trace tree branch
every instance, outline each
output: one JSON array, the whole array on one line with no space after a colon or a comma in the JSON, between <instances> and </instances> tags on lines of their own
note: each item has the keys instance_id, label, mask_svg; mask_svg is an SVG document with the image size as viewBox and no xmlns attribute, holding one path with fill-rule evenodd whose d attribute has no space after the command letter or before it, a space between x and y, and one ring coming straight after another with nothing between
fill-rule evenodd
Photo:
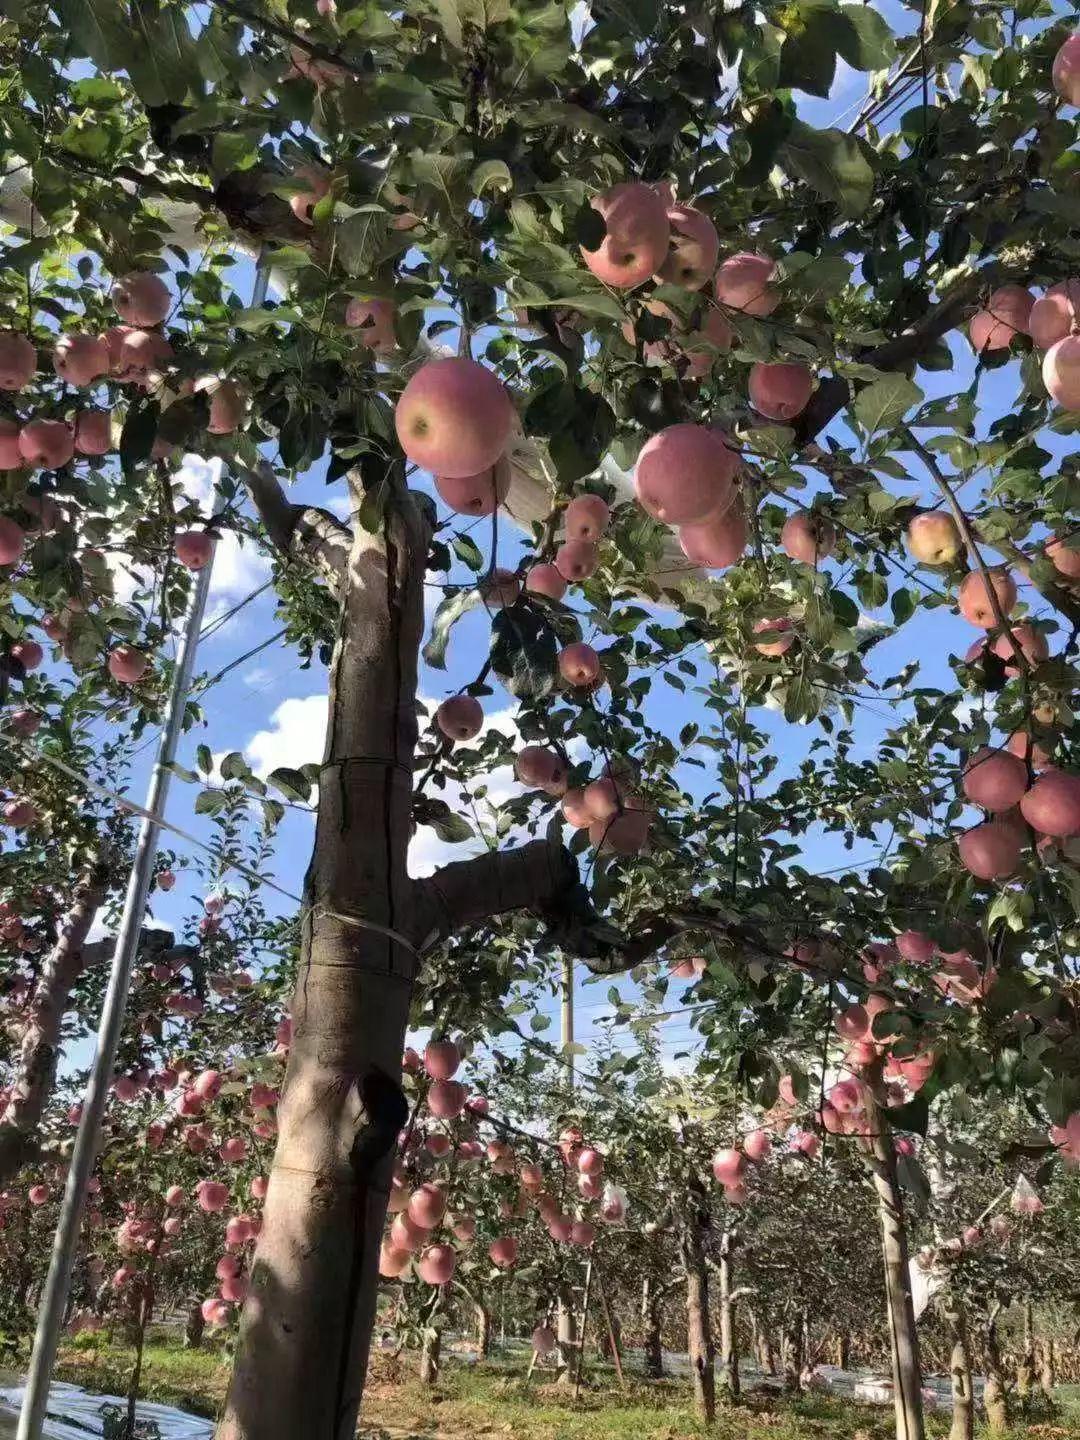
<instances>
[{"instance_id":1,"label":"tree branch","mask_svg":"<svg viewBox=\"0 0 1080 1440\"><path fill-rule=\"evenodd\" d=\"M971 304L975 294L988 280L988 272L980 271L967 276L954 286L947 297L926 315L922 321L895 338L857 356L858 361L884 371L894 371L919 358L938 340L958 324ZM814 439L852 399L852 386L846 379L830 378L821 384L800 417L796 428L797 444L800 448Z\"/></svg>"},{"instance_id":2,"label":"tree branch","mask_svg":"<svg viewBox=\"0 0 1080 1440\"><path fill-rule=\"evenodd\" d=\"M340 589L347 574L352 531L327 510L294 504L289 501L269 464L261 463L253 469L243 471L243 479L271 543L286 559L301 560L317 568L335 591Z\"/></svg>"},{"instance_id":3,"label":"tree branch","mask_svg":"<svg viewBox=\"0 0 1080 1440\"><path fill-rule=\"evenodd\" d=\"M429 877L416 882L421 908L431 925L426 929L428 946L450 936L462 928L514 910L536 910L557 933L567 903L580 887L577 862L557 840L541 839L507 850L494 850L470 859L446 864Z\"/></svg>"}]
</instances>

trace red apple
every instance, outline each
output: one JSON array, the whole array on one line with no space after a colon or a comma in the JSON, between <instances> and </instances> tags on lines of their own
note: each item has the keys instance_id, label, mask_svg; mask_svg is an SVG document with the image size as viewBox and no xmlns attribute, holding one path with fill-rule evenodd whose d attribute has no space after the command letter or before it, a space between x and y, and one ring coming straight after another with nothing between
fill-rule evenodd
<instances>
[{"instance_id":1,"label":"red apple","mask_svg":"<svg viewBox=\"0 0 1080 1440\"><path fill-rule=\"evenodd\" d=\"M604 217L606 234L598 249L580 251L589 269L604 283L617 288L632 288L642 283L659 270L667 255L671 228L664 203L651 186L638 182L624 182L614 186L603 195L592 198L591 205Z\"/></svg>"},{"instance_id":2,"label":"red apple","mask_svg":"<svg viewBox=\"0 0 1080 1440\"><path fill-rule=\"evenodd\" d=\"M1059 48L1054 60L1052 70L1052 81L1054 89L1065 102L1074 107L1080 105L1080 34L1073 34Z\"/></svg>"},{"instance_id":3,"label":"red apple","mask_svg":"<svg viewBox=\"0 0 1080 1440\"><path fill-rule=\"evenodd\" d=\"M727 507L732 499L732 483L738 467L738 456L726 445L722 433L703 426L681 423L670 427L651 437L640 452L635 470L635 486L639 502L648 513L667 524L680 526L699 524Z\"/></svg>"},{"instance_id":4,"label":"red apple","mask_svg":"<svg viewBox=\"0 0 1080 1440\"><path fill-rule=\"evenodd\" d=\"M567 582L581 583L593 575L599 563L599 553L597 545L585 540L569 540L558 548L555 558L555 567Z\"/></svg>"},{"instance_id":5,"label":"red apple","mask_svg":"<svg viewBox=\"0 0 1080 1440\"><path fill-rule=\"evenodd\" d=\"M777 617L772 619L766 618L756 621L752 627L754 635L764 635L775 638L755 642L754 649L760 654L771 657L784 656L794 643L793 622L787 617Z\"/></svg>"},{"instance_id":6,"label":"red apple","mask_svg":"<svg viewBox=\"0 0 1080 1440\"><path fill-rule=\"evenodd\" d=\"M961 615L971 623L985 629L993 629L999 622L990 598L990 590L980 571L971 571L962 581L958 591L957 602ZM1002 568L990 569L991 584L1002 614L1008 616L1017 602L1016 585L1008 571Z\"/></svg>"},{"instance_id":7,"label":"red apple","mask_svg":"<svg viewBox=\"0 0 1080 1440\"><path fill-rule=\"evenodd\" d=\"M359 331L358 338L363 346L380 354L392 353L397 347L394 323L396 308L394 302L384 299L365 300L353 297L348 303L345 314L346 326Z\"/></svg>"},{"instance_id":8,"label":"red apple","mask_svg":"<svg viewBox=\"0 0 1080 1440\"><path fill-rule=\"evenodd\" d=\"M13 521L6 517L0 517L0 564L4 566L16 564L21 560L25 544L25 534L21 527Z\"/></svg>"},{"instance_id":9,"label":"red apple","mask_svg":"<svg viewBox=\"0 0 1080 1440\"><path fill-rule=\"evenodd\" d=\"M985 350L1008 349L1017 333L1027 333L1030 314L1035 301L1029 291L1016 284L1009 284L993 290L985 308L975 313L969 325L969 335L973 348L980 353Z\"/></svg>"},{"instance_id":10,"label":"red apple","mask_svg":"<svg viewBox=\"0 0 1080 1440\"><path fill-rule=\"evenodd\" d=\"M971 756L964 769L963 788L967 800L992 812L1007 810L1019 802L1028 785L1026 766L1009 752L982 747Z\"/></svg>"},{"instance_id":11,"label":"red apple","mask_svg":"<svg viewBox=\"0 0 1080 1440\"><path fill-rule=\"evenodd\" d=\"M447 1284L453 1275L456 1265L456 1253L451 1245L439 1244L430 1247L423 1252L418 1263L417 1271L421 1279L428 1284L439 1286Z\"/></svg>"},{"instance_id":12,"label":"red apple","mask_svg":"<svg viewBox=\"0 0 1080 1440\"><path fill-rule=\"evenodd\" d=\"M213 536L206 530L179 532L174 539L174 548L176 556L185 567L195 571L203 569L212 557L214 547Z\"/></svg>"},{"instance_id":13,"label":"red apple","mask_svg":"<svg viewBox=\"0 0 1080 1440\"><path fill-rule=\"evenodd\" d=\"M832 554L836 543L836 530L828 518L816 512L803 511L790 515L784 524L781 533L781 546L790 557L805 564L815 566L823 559Z\"/></svg>"},{"instance_id":14,"label":"red apple","mask_svg":"<svg viewBox=\"0 0 1080 1440\"><path fill-rule=\"evenodd\" d=\"M1080 835L1080 776L1050 769L1037 779L1020 801L1020 810L1025 820L1035 829L1044 835L1062 838Z\"/></svg>"},{"instance_id":15,"label":"red apple","mask_svg":"<svg viewBox=\"0 0 1080 1440\"><path fill-rule=\"evenodd\" d=\"M568 542L590 542L595 544L606 531L610 518L610 510L607 504L600 496L593 494L584 494L571 499L564 513L564 530Z\"/></svg>"},{"instance_id":16,"label":"red apple","mask_svg":"<svg viewBox=\"0 0 1080 1440\"><path fill-rule=\"evenodd\" d=\"M914 517L907 526L906 539L908 548L913 557L921 563L932 565L944 565L953 562L962 550L963 542L959 530L951 515L942 512L928 511Z\"/></svg>"},{"instance_id":17,"label":"red apple","mask_svg":"<svg viewBox=\"0 0 1080 1440\"><path fill-rule=\"evenodd\" d=\"M541 595L548 599L561 601L567 589L567 582L553 563L544 562L531 567L525 577L525 588L527 592Z\"/></svg>"},{"instance_id":18,"label":"red apple","mask_svg":"<svg viewBox=\"0 0 1080 1440\"><path fill-rule=\"evenodd\" d=\"M657 279L692 290L700 289L715 271L719 250L719 238L715 226L709 217L695 207L679 204L671 204L666 211L671 232L669 252L657 272Z\"/></svg>"},{"instance_id":19,"label":"red apple","mask_svg":"<svg viewBox=\"0 0 1080 1440\"><path fill-rule=\"evenodd\" d=\"M424 1067L429 1077L434 1080L452 1080L461 1062L460 1051L453 1041L445 1040L432 1040L426 1046L424 1054Z\"/></svg>"},{"instance_id":20,"label":"red apple","mask_svg":"<svg viewBox=\"0 0 1080 1440\"><path fill-rule=\"evenodd\" d=\"M171 299L168 289L159 276L146 272L132 272L114 283L112 294L113 303L117 313L126 324L139 328L158 325L166 318L171 307Z\"/></svg>"},{"instance_id":21,"label":"red apple","mask_svg":"<svg viewBox=\"0 0 1080 1440\"><path fill-rule=\"evenodd\" d=\"M430 361L412 376L396 405L395 422L398 439L409 461L437 475L450 478L473 476L491 468L507 448L514 421L514 410L504 385L489 369L469 359L458 357Z\"/></svg>"},{"instance_id":22,"label":"red apple","mask_svg":"<svg viewBox=\"0 0 1080 1440\"><path fill-rule=\"evenodd\" d=\"M132 646L122 644L113 648L108 657L108 669L114 679L123 684L136 684L145 672L149 663L147 656Z\"/></svg>"},{"instance_id":23,"label":"red apple","mask_svg":"<svg viewBox=\"0 0 1080 1440\"><path fill-rule=\"evenodd\" d=\"M961 861L967 870L978 878L988 880L1006 877L1014 873L1019 863L1022 841L1015 828L999 819L980 824L959 837L958 848Z\"/></svg>"},{"instance_id":24,"label":"red apple","mask_svg":"<svg viewBox=\"0 0 1080 1440\"><path fill-rule=\"evenodd\" d=\"M97 457L106 454L112 447L112 418L109 411L82 411L77 418L75 432L75 449L80 455Z\"/></svg>"},{"instance_id":25,"label":"red apple","mask_svg":"<svg viewBox=\"0 0 1080 1440\"><path fill-rule=\"evenodd\" d=\"M8 470L21 468L23 464L23 458L19 446L20 426L13 420L0 417L0 470Z\"/></svg>"},{"instance_id":26,"label":"red apple","mask_svg":"<svg viewBox=\"0 0 1080 1440\"><path fill-rule=\"evenodd\" d=\"M1049 348L1043 359L1042 372L1044 383L1051 397L1066 410L1080 409L1080 335L1070 333Z\"/></svg>"},{"instance_id":27,"label":"red apple","mask_svg":"<svg viewBox=\"0 0 1080 1440\"><path fill-rule=\"evenodd\" d=\"M207 428L210 434L221 435L234 433L245 419L246 401L244 394L234 382L223 379L216 387L211 396Z\"/></svg>"},{"instance_id":28,"label":"red apple","mask_svg":"<svg viewBox=\"0 0 1080 1440\"><path fill-rule=\"evenodd\" d=\"M13 331L0 331L0 389L8 391L19 391L29 383L37 368L37 355L33 344L23 335Z\"/></svg>"},{"instance_id":29,"label":"red apple","mask_svg":"<svg viewBox=\"0 0 1080 1440\"><path fill-rule=\"evenodd\" d=\"M717 272L714 283L716 298L730 308L755 316L766 316L772 313L780 302L780 295L770 283L775 274L776 265L769 257L753 252L740 252L724 261Z\"/></svg>"},{"instance_id":30,"label":"red apple","mask_svg":"<svg viewBox=\"0 0 1080 1440\"><path fill-rule=\"evenodd\" d=\"M793 363L770 363L757 362L752 366L749 379L749 400L754 409L767 418L783 422L793 419L804 411L814 388L814 376L805 365Z\"/></svg>"},{"instance_id":31,"label":"red apple","mask_svg":"<svg viewBox=\"0 0 1080 1440\"><path fill-rule=\"evenodd\" d=\"M691 563L702 568L723 569L737 562L745 550L748 537L747 521L741 506L736 499L726 510L700 524L681 526L677 533L680 548Z\"/></svg>"},{"instance_id":32,"label":"red apple","mask_svg":"<svg viewBox=\"0 0 1080 1440\"><path fill-rule=\"evenodd\" d=\"M71 426L61 420L34 419L24 426L19 435L20 452L26 464L47 469L56 469L68 463L74 456L74 433Z\"/></svg>"},{"instance_id":33,"label":"red apple","mask_svg":"<svg viewBox=\"0 0 1080 1440\"><path fill-rule=\"evenodd\" d=\"M602 674L602 665L596 651L590 646L582 642L576 642L565 647L560 653L558 658L559 672L564 681L574 687L581 688L596 685Z\"/></svg>"},{"instance_id":34,"label":"red apple","mask_svg":"<svg viewBox=\"0 0 1080 1440\"><path fill-rule=\"evenodd\" d=\"M83 334L64 334L58 340L53 351L53 366L58 376L69 384L76 386L87 386L109 373L110 359L108 347L103 337Z\"/></svg>"},{"instance_id":35,"label":"red apple","mask_svg":"<svg viewBox=\"0 0 1080 1440\"><path fill-rule=\"evenodd\" d=\"M482 707L476 698L468 695L455 695L442 702L436 710L435 718L437 726L444 736L453 741L464 742L475 738L482 728L484 719Z\"/></svg>"}]
</instances>

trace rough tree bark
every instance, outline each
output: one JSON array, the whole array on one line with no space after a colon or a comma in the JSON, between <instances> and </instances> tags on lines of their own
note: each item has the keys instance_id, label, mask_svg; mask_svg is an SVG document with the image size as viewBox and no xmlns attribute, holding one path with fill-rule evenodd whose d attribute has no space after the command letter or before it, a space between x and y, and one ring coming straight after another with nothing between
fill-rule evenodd
<instances>
[{"instance_id":1,"label":"rough tree bark","mask_svg":"<svg viewBox=\"0 0 1080 1440\"><path fill-rule=\"evenodd\" d=\"M1007 1386L997 1329L1001 1306L994 1302L987 1317L985 1350L986 1362L986 1378L983 1397L987 1431L992 1435L1003 1434L1008 1431L1010 1420Z\"/></svg>"},{"instance_id":2,"label":"rough tree bark","mask_svg":"<svg viewBox=\"0 0 1080 1440\"><path fill-rule=\"evenodd\" d=\"M949 1440L974 1440L975 1405L970 1348L965 1311L962 1302L954 1295L946 1295L943 1312L952 1340L950 1360L950 1373L952 1404L952 1419Z\"/></svg>"},{"instance_id":3,"label":"rough tree bark","mask_svg":"<svg viewBox=\"0 0 1080 1440\"><path fill-rule=\"evenodd\" d=\"M780 1340L781 1362L785 1390L794 1391L799 1389L804 1360L803 1343L804 1338L801 1317L796 1317L795 1321L787 1320L782 1328Z\"/></svg>"},{"instance_id":4,"label":"rough tree bark","mask_svg":"<svg viewBox=\"0 0 1080 1440\"><path fill-rule=\"evenodd\" d=\"M396 473L380 534L355 529L343 575L332 565L331 579L340 596L338 632L329 675L329 712L313 855L305 881L301 952L292 1007L293 1037L279 1111L279 1137L219 1440L352 1440L366 1372L377 1294L378 1257L397 1135L406 1115L399 1068L414 980L423 952L458 929L502 911L542 906L576 880L576 867L566 852L543 841L447 866L428 879L414 882L407 871L416 740L417 658L423 630L423 584L429 536L423 510ZM326 562L325 531L314 525L304 538L305 507L290 507L266 470L251 478L250 490L276 544ZM359 511L363 489L354 477L352 512Z\"/></svg>"},{"instance_id":5,"label":"rough tree bark","mask_svg":"<svg viewBox=\"0 0 1080 1440\"><path fill-rule=\"evenodd\" d=\"M1052 1337L1047 1337L1039 1344L1039 1383L1045 1397L1052 1407L1056 1404L1054 1392L1056 1385L1055 1342Z\"/></svg>"},{"instance_id":6,"label":"rough tree bark","mask_svg":"<svg viewBox=\"0 0 1080 1440\"><path fill-rule=\"evenodd\" d=\"M487 1307L478 1303L475 1307L475 1314L477 1326L477 1337L478 1355L481 1360L489 1357L491 1348L491 1315Z\"/></svg>"},{"instance_id":7,"label":"rough tree bark","mask_svg":"<svg viewBox=\"0 0 1080 1440\"><path fill-rule=\"evenodd\" d=\"M425 1331L421 1352L419 1368L419 1379L423 1385L435 1385L440 1376L442 1332L437 1325L432 1324Z\"/></svg>"},{"instance_id":8,"label":"rough tree bark","mask_svg":"<svg viewBox=\"0 0 1080 1440\"><path fill-rule=\"evenodd\" d=\"M652 1277L646 1276L642 1283L641 1316L643 1332L644 1366L646 1376L651 1379L660 1379L664 1376L661 1325L662 1309L664 1293Z\"/></svg>"},{"instance_id":9,"label":"rough tree bark","mask_svg":"<svg viewBox=\"0 0 1080 1440\"><path fill-rule=\"evenodd\" d=\"M866 1160L877 1196L881 1229L894 1394L894 1403L897 1440L925 1440L919 1345L911 1293L906 1221L903 1195L898 1181L896 1156L889 1121L882 1108L871 1095L865 1112L868 1130Z\"/></svg>"},{"instance_id":10,"label":"rough tree bark","mask_svg":"<svg viewBox=\"0 0 1080 1440\"><path fill-rule=\"evenodd\" d=\"M695 1212L688 1216L681 1233L680 1244L682 1263L685 1271L688 1336L688 1351L696 1412L707 1425L715 1419L715 1394L714 1351L709 1310L709 1286L704 1241L705 1214Z\"/></svg>"},{"instance_id":11,"label":"rough tree bark","mask_svg":"<svg viewBox=\"0 0 1080 1440\"><path fill-rule=\"evenodd\" d=\"M203 1344L206 1323L202 1311L201 1303L194 1303L188 1310L185 1323L184 1344L186 1349L200 1349Z\"/></svg>"},{"instance_id":12,"label":"rough tree bark","mask_svg":"<svg viewBox=\"0 0 1080 1440\"><path fill-rule=\"evenodd\" d=\"M1022 1351L1017 1367L1016 1378L1016 1389L1019 1400L1026 1404L1030 1397L1035 1378L1036 1362L1033 1323L1033 1309L1031 1299L1026 1299L1023 1305L1022 1312L1023 1316Z\"/></svg>"},{"instance_id":13,"label":"rough tree bark","mask_svg":"<svg viewBox=\"0 0 1080 1440\"><path fill-rule=\"evenodd\" d=\"M736 1402L740 1393L740 1380L735 1325L735 1302L733 1296L733 1256L736 1245L736 1235L726 1227L722 1235L719 1251L718 1273L720 1348L720 1363L719 1386L721 1397L728 1402Z\"/></svg>"},{"instance_id":14,"label":"rough tree bark","mask_svg":"<svg viewBox=\"0 0 1080 1440\"><path fill-rule=\"evenodd\" d=\"M751 1330L752 1347L757 1365L762 1374L770 1377L776 1375L776 1354L774 1345L757 1311L750 1308L747 1312Z\"/></svg>"},{"instance_id":15,"label":"rough tree bark","mask_svg":"<svg viewBox=\"0 0 1080 1440\"><path fill-rule=\"evenodd\" d=\"M11 1087L11 1097L0 1131L0 1188L5 1188L34 1153L39 1124L54 1087L62 1024L72 990L83 968L83 946L109 887L110 867L104 858L94 863L78 883L69 908L60 925L58 938L43 963L30 1001Z\"/></svg>"}]
</instances>

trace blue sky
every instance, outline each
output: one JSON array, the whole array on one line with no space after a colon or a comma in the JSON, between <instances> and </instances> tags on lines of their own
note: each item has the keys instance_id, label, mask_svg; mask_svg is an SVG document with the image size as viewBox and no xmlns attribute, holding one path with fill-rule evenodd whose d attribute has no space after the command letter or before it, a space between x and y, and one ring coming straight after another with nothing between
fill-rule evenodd
<instances>
[{"instance_id":1,"label":"blue sky","mask_svg":"<svg viewBox=\"0 0 1080 1440\"><path fill-rule=\"evenodd\" d=\"M231 673L203 697L207 725L181 741L179 764L193 767L195 745L204 742L217 755L241 749L261 776L279 765L295 766L322 758L326 673L317 663L304 670L298 657L279 640ZM212 631L200 648L196 672L212 675L277 631L273 592L264 593L223 624L220 618L269 579L269 562L254 548L226 535L216 557L206 627ZM872 673L880 678L895 673L914 656L920 657L919 684L949 684L948 653L963 653L976 634L963 620L940 609L912 621L873 651ZM486 651L487 621L482 611L465 618L453 632L447 673L421 669L420 695L434 703L474 676ZM813 125L849 124L866 94L867 77L840 63L832 93L826 101L801 96L800 113ZM282 824L275 859L275 878L286 888L298 893L309 854L313 826L310 817L290 810ZM757 711L754 720L771 734L781 762L777 779L790 772L818 732L816 727L791 727L773 712ZM917 378L927 395L948 394L968 386L975 360L964 336L950 337L956 366L952 373L920 373ZM1018 381L1016 362L983 376L980 390L982 425L1011 408ZM694 701L658 684L648 700L651 724L675 734L693 715ZM884 730L897 721L897 710L884 699L859 705L855 727L865 754L874 750ZM154 919L179 927L203 891L182 873L173 894L153 896ZM810 836L802 860L811 870L877 859L873 852L845 854L836 837ZM326 488L322 464L292 487L291 497L346 511L344 485ZM208 825L192 811L198 788L174 779L167 818L184 829L206 835ZM599 988L578 977L579 1038L588 1039L597 1018L608 1011L606 980ZM469 853L466 846L445 847L430 831L422 831L413 847L413 872L426 874L437 862ZM499 563L512 565L525 547L513 522L499 521ZM144 747L134 760L128 793L138 801L145 791L153 747ZM914 471L910 482L885 481L891 491L937 499L924 475ZM684 1045L691 1031L683 1016L665 1028L664 1051L670 1055ZM513 702L496 695L485 703L492 722L510 731ZM184 470L195 493L207 495L206 467L193 459ZM889 0L882 12L901 31L911 31L913 16ZM231 271L236 289L246 295L254 278L251 263L245 262ZM462 522L485 554L490 544L490 521L473 526ZM265 899L271 912L291 907L270 891ZM494 789L516 790L511 776L497 776ZM430 614L441 595L435 587L428 590ZM687 771L687 788L700 785L699 772ZM1022 588L1021 599L1038 602L1038 597ZM1051 437L1063 454L1069 442ZM870 618L888 620L888 611ZM463 570L450 580L468 578Z\"/></svg>"}]
</instances>

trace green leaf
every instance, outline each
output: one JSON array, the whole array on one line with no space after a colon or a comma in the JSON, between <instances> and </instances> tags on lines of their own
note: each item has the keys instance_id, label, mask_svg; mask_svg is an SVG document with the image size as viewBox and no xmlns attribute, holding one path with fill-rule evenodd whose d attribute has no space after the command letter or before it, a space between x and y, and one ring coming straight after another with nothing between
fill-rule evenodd
<instances>
[{"instance_id":1,"label":"green leaf","mask_svg":"<svg viewBox=\"0 0 1080 1440\"><path fill-rule=\"evenodd\" d=\"M422 651L424 662L431 667L442 670L446 669L446 653L451 630L458 620L466 613L480 604L480 596L475 589L469 590L461 589L444 598L440 603L433 617L430 636Z\"/></svg>"},{"instance_id":2,"label":"green leaf","mask_svg":"<svg viewBox=\"0 0 1080 1440\"><path fill-rule=\"evenodd\" d=\"M373 268L381 249L390 233L390 217L385 211L372 209L359 211L338 222L335 227L337 255L348 274L354 276L367 276Z\"/></svg>"},{"instance_id":3,"label":"green leaf","mask_svg":"<svg viewBox=\"0 0 1080 1440\"><path fill-rule=\"evenodd\" d=\"M513 187L513 181L510 169L504 160L490 159L480 163L473 171L470 180L472 191L479 196L489 189L501 193L509 193Z\"/></svg>"},{"instance_id":4,"label":"green leaf","mask_svg":"<svg viewBox=\"0 0 1080 1440\"><path fill-rule=\"evenodd\" d=\"M299 770L288 767L278 767L267 776L268 783L284 795L287 800L297 803L306 804L310 801L311 784L307 777Z\"/></svg>"},{"instance_id":5,"label":"green leaf","mask_svg":"<svg viewBox=\"0 0 1080 1440\"><path fill-rule=\"evenodd\" d=\"M848 32L841 28L837 32L837 49L846 62L857 70L864 71L886 69L892 64L896 54L896 44L889 26L881 14L869 4L844 4L840 8Z\"/></svg>"},{"instance_id":6,"label":"green leaf","mask_svg":"<svg viewBox=\"0 0 1080 1440\"><path fill-rule=\"evenodd\" d=\"M235 751L227 754L222 760L219 767L221 776L226 780L235 779L245 779L250 773L250 768L241 752Z\"/></svg>"},{"instance_id":7,"label":"green leaf","mask_svg":"<svg viewBox=\"0 0 1080 1440\"><path fill-rule=\"evenodd\" d=\"M838 11L824 6L802 7L794 28L785 36L780 54L779 89L798 89L827 99L834 80L839 41L850 33Z\"/></svg>"},{"instance_id":8,"label":"green leaf","mask_svg":"<svg viewBox=\"0 0 1080 1440\"><path fill-rule=\"evenodd\" d=\"M900 373L886 376L861 390L857 396L852 407L856 417L868 435L891 429L899 423L910 409L921 403L924 398L922 389Z\"/></svg>"},{"instance_id":9,"label":"green leaf","mask_svg":"<svg viewBox=\"0 0 1080 1440\"><path fill-rule=\"evenodd\" d=\"M194 813L199 814L215 815L221 812L227 803L227 797L223 791L212 789L205 789L197 796L194 807Z\"/></svg>"},{"instance_id":10,"label":"green leaf","mask_svg":"<svg viewBox=\"0 0 1080 1440\"><path fill-rule=\"evenodd\" d=\"M216 176L221 178L233 172L248 170L258 163L259 154L257 145L251 136L242 131L224 130L214 135L212 145L211 166Z\"/></svg>"},{"instance_id":11,"label":"green leaf","mask_svg":"<svg viewBox=\"0 0 1080 1440\"><path fill-rule=\"evenodd\" d=\"M103 70L123 68L130 51L134 48L132 35L121 0L57 0L56 9L72 39L93 62Z\"/></svg>"},{"instance_id":12,"label":"green leaf","mask_svg":"<svg viewBox=\"0 0 1080 1440\"><path fill-rule=\"evenodd\" d=\"M536 611L523 604L499 611L492 620L490 655L492 669L510 693L516 697L538 699L550 693L554 686L557 667L557 643L555 633L545 619Z\"/></svg>"},{"instance_id":13,"label":"green leaf","mask_svg":"<svg viewBox=\"0 0 1080 1440\"><path fill-rule=\"evenodd\" d=\"M433 830L439 839L449 843L460 843L473 837L475 832L470 824L461 816L448 810L446 814L436 814L428 818L425 823Z\"/></svg>"},{"instance_id":14,"label":"green leaf","mask_svg":"<svg viewBox=\"0 0 1080 1440\"><path fill-rule=\"evenodd\" d=\"M203 744L199 744L196 751L196 763L199 771L206 775L211 774L213 769L213 760L212 753L208 745Z\"/></svg>"},{"instance_id":15,"label":"green leaf","mask_svg":"<svg viewBox=\"0 0 1080 1440\"><path fill-rule=\"evenodd\" d=\"M474 541L468 535L457 535L452 542L452 549L459 559L473 571L478 572L484 564L482 553Z\"/></svg>"},{"instance_id":16,"label":"green leaf","mask_svg":"<svg viewBox=\"0 0 1080 1440\"><path fill-rule=\"evenodd\" d=\"M825 199L835 203L843 215L855 219L866 210L873 196L874 172L859 141L838 129L817 130L798 120L793 120L789 136L781 148L780 162L785 170L803 180Z\"/></svg>"}]
</instances>

